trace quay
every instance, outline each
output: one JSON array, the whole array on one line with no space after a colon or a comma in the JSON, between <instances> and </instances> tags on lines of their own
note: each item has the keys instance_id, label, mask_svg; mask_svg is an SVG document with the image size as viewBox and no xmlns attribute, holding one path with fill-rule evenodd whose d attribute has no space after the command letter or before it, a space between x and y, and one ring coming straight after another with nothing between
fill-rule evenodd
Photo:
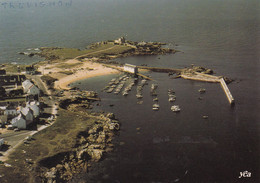
<instances>
[{"instance_id":1,"label":"quay","mask_svg":"<svg viewBox=\"0 0 260 183\"><path fill-rule=\"evenodd\" d=\"M200 81L216 83L220 83L225 93L230 104L234 104L234 100L235 101L229 89L226 84L225 80L220 76L214 76L206 74L195 72L188 73L183 72L180 76L185 79Z\"/></svg>"},{"instance_id":2,"label":"quay","mask_svg":"<svg viewBox=\"0 0 260 183\"><path fill-rule=\"evenodd\" d=\"M220 83L225 93L230 104L234 104L235 101L228 87L227 86L225 81L222 76L215 76L198 72L185 69L164 68L154 67L140 66L136 66L128 64L126 65L128 66L135 67L139 68L136 70L132 71L127 69L128 70L125 69L113 66L111 66L105 65L108 67L116 69L120 71L129 73L134 74L135 74L149 80L151 80L153 79L138 72L138 70L139 69L141 69L148 70L156 72L165 72L169 73L170 72L178 74L181 78L186 79L199 81L215 83Z\"/></svg>"},{"instance_id":3,"label":"quay","mask_svg":"<svg viewBox=\"0 0 260 183\"><path fill-rule=\"evenodd\" d=\"M199 81L210 82L216 83L220 82L220 78L222 77L214 76L210 75L196 72L192 73L181 73L181 77L185 79L195 80Z\"/></svg>"},{"instance_id":4,"label":"quay","mask_svg":"<svg viewBox=\"0 0 260 183\"><path fill-rule=\"evenodd\" d=\"M137 75L138 76L143 77L145 79L149 80L153 80L153 79L145 75L138 72L138 70L137 70L133 72L129 70L127 70L123 68L111 65L105 64L102 65L104 66L115 69L119 71L128 73ZM141 67L137 66L138 69ZM129 63L128 65L130 65Z\"/></svg>"},{"instance_id":5,"label":"quay","mask_svg":"<svg viewBox=\"0 0 260 183\"><path fill-rule=\"evenodd\" d=\"M226 83L222 77L220 80L220 83L228 99L230 104L234 104L234 99L231 93L226 84Z\"/></svg>"},{"instance_id":6,"label":"quay","mask_svg":"<svg viewBox=\"0 0 260 183\"><path fill-rule=\"evenodd\" d=\"M155 72L161 72L172 73L170 72L175 73L180 73L184 70L182 69L167 68L153 67L141 66L137 66L138 68L148 70Z\"/></svg>"}]
</instances>

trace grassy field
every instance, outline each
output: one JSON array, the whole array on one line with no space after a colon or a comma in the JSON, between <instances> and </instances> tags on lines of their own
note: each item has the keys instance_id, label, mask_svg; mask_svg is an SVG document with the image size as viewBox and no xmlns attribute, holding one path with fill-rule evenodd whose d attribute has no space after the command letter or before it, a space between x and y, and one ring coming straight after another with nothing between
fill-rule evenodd
<instances>
[{"instance_id":1,"label":"grassy field","mask_svg":"<svg viewBox=\"0 0 260 183\"><path fill-rule=\"evenodd\" d=\"M107 54L112 55L123 53L132 49L131 47L122 45L115 45L112 43L106 43L108 44L103 44L99 45L94 48L82 50L77 49L73 48L43 48L42 53L42 55L49 57L53 56L53 58L57 58L62 60L71 59L77 57L77 56L86 55L90 57L96 57L103 56Z\"/></svg>"},{"instance_id":2,"label":"grassy field","mask_svg":"<svg viewBox=\"0 0 260 183\"><path fill-rule=\"evenodd\" d=\"M61 63L57 65L55 65L55 67L63 69L67 69L72 68L79 67L84 64L80 62L78 63L69 63L71 64L67 63Z\"/></svg>"},{"instance_id":3,"label":"grassy field","mask_svg":"<svg viewBox=\"0 0 260 183\"><path fill-rule=\"evenodd\" d=\"M15 73L24 72L29 65L12 64L4 64L6 65L2 68L5 69L7 73Z\"/></svg>"},{"instance_id":4,"label":"grassy field","mask_svg":"<svg viewBox=\"0 0 260 183\"><path fill-rule=\"evenodd\" d=\"M34 164L38 162L44 158L52 156L62 152L72 151L75 145L77 136L79 132L84 131L92 125L95 121L95 119L80 115L80 114L61 109L59 112L59 116L56 122L49 128L45 129L33 136L33 140L28 143L30 144L23 144L16 149L9 157L8 164L12 165L12 167L5 167L2 165L0 165L0 175L4 175L0 180L0 182L20 182L18 183L26 182L30 182L30 176L35 177L33 171L29 171L29 163L25 161L30 158L30 162L34 162Z\"/></svg>"}]
</instances>

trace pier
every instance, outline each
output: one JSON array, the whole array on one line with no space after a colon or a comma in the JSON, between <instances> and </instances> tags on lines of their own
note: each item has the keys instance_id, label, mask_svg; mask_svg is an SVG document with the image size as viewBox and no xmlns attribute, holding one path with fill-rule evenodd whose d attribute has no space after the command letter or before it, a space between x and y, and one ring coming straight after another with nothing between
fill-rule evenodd
<instances>
[{"instance_id":1,"label":"pier","mask_svg":"<svg viewBox=\"0 0 260 183\"><path fill-rule=\"evenodd\" d=\"M234 99L231 93L226 84L226 83L222 77L220 80L220 83L227 97L230 104L234 104Z\"/></svg>"},{"instance_id":2,"label":"pier","mask_svg":"<svg viewBox=\"0 0 260 183\"><path fill-rule=\"evenodd\" d=\"M198 72L190 70L184 69L165 68L152 67L142 66L138 66L137 65L138 69L151 70L149 71L160 72L170 72L178 74L181 78L186 79L199 81L215 83L220 83L225 93L230 104L234 104L234 100L235 101L228 87L227 86L225 81L222 76L215 76ZM114 68L123 72L125 72L133 74L132 72L127 71L122 68L117 67L113 66L107 66L113 68ZM138 72L135 74L142 77L145 79L151 80L153 79Z\"/></svg>"},{"instance_id":3,"label":"pier","mask_svg":"<svg viewBox=\"0 0 260 183\"><path fill-rule=\"evenodd\" d=\"M216 83L220 83L225 93L230 104L234 104L234 100L235 101L228 87L227 86L225 81L222 76L214 76L206 74L195 72L182 72L180 76L185 79L200 81Z\"/></svg>"},{"instance_id":4,"label":"pier","mask_svg":"<svg viewBox=\"0 0 260 183\"><path fill-rule=\"evenodd\" d=\"M183 71L183 69L166 68L154 67L141 66L137 66L138 68L148 70L155 72L162 72L171 73L169 72L175 73L179 73Z\"/></svg>"},{"instance_id":5,"label":"pier","mask_svg":"<svg viewBox=\"0 0 260 183\"><path fill-rule=\"evenodd\" d=\"M217 77L219 76L214 76L206 74L196 72L188 73L183 72L182 74L181 72L181 77L185 79L194 80L207 82L211 82L216 83L220 82L220 80L221 76Z\"/></svg>"}]
</instances>

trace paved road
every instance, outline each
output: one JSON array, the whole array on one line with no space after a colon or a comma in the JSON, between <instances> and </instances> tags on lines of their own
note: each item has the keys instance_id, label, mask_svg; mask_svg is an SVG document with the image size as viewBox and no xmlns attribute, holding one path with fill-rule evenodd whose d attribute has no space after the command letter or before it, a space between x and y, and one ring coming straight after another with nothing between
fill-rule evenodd
<instances>
[{"instance_id":1,"label":"paved road","mask_svg":"<svg viewBox=\"0 0 260 183\"><path fill-rule=\"evenodd\" d=\"M5 141L8 142L8 146L9 144L12 148L14 146L22 140L24 139L32 133L32 131L31 131L26 130L17 132L11 131L10 133L2 134L1 133L0 138L4 138Z\"/></svg>"},{"instance_id":2,"label":"paved road","mask_svg":"<svg viewBox=\"0 0 260 183\"><path fill-rule=\"evenodd\" d=\"M0 138L4 138L4 139L10 147L9 147L8 151L2 152L4 151L0 151L4 156L0 157L1 162L2 161L5 161L10 153L20 144L21 144L26 137L33 135L39 131L40 131L49 126L50 125L38 125L37 127L37 131L22 130L17 132L11 131L7 133L3 134L0 135ZM44 113L52 114L56 114L57 112L55 104L55 102L50 94L51 94L49 90L45 89L47 88L40 78L40 76L39 75L35 75L33 76L29 76L28 79L32 79L35 83L43 92L43 93L47 95L48 96L43 96L41 97L42 101L43 102L49 106L50 107L48 107L44 109Z\"/></svg>"}]
</instances>

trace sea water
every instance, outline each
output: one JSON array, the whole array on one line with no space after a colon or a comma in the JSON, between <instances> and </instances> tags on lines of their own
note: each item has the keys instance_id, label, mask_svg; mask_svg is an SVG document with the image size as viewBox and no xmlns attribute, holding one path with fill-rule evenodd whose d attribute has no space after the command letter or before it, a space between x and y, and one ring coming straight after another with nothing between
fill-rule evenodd
<instances>
[{"instance_id":1,"label":"sea water","mask_svg":"<svg viewBox=\"0 0 260 183\"><path fill-rule=\"evenodd\" d=\"M259 55L260 51L259 18L260 6L257 0L246 1L240 0L213 0L209 1L197 0L164 0L160 1L152 0L135 0L129 1L123 0L74 0L71 5L65 6L23 7L25 8L0 7L0 63L10 62L29 63L35 62L40 59L36 57L29 58L16 53L32 48L37 48L45 46L72 47L83 48L93 42L117 38L124 35L128 40L139 41L159 41L168 43L180 52L173 55L137 57L132 57L117 59L118 62L152 66L180 68L187 67L193 64L213 69L216 75L223 75L236 80L228 86L235 99L235 107L230 106L220 85L179 79L174 80L169 78L166 73L148 73L155 79L158 84L160 111L152 111L152 98L149 94L149 88L152 82L144 88L143 105L138 105L135 95L135 89L126 97L101 92L102 88L108 83L112 76L94 78L73 84L83 89L98 91L102 99L99 106L94 110L114 112L121 122L120 135L115 138L115 148L113 152L105 155L104 160L94 165L87 174L83 174L74 178L74 182L85 180L89 182L233 182L242 181L255 182L259 181L259 82ZM181 106L181 112L177 114L170 111L170 104L167 99L167 88L174 88L177 98L175 103ZM201 95L196 91L200 88L206 88L206 93L202 95L203 100L197 100ZM245 171L249 171L252 177L239 177ZM209 119L203 119L203 115L207 115Z\"/></svg>"}]
</instances>

